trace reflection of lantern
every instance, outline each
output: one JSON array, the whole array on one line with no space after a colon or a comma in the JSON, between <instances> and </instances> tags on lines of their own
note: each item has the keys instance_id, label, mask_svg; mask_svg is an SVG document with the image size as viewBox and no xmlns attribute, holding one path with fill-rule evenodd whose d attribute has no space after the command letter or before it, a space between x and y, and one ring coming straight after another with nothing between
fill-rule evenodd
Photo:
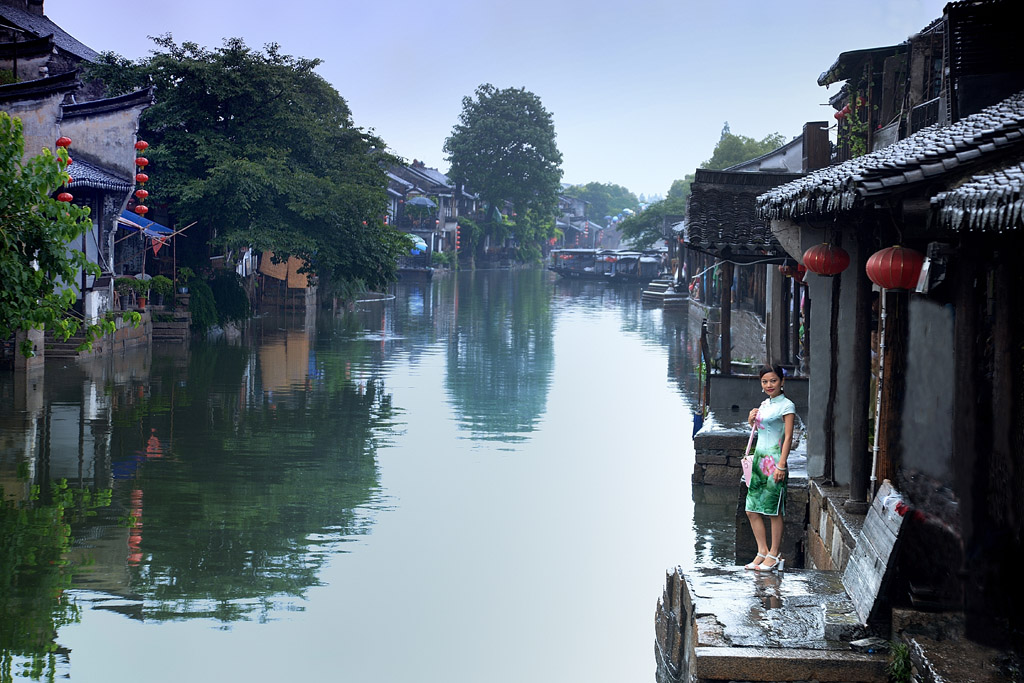
<instances>
[{"instance_id":1,"label":"reflection of lantern","mask_svg":"<svg viewBox=\"0 0 1024 683\"><path fill-rule=\"evenodd\" d=\"M139 204L134 209L135 213L141 216L145 215L149 209L147 206Z\"/></svg>"},{"instance_id":2,"label":"reflection of lantern","mask_svg":"<svg viewBox=\"0 0 1024 683\"><path fill-rule=\"evenodd\" d=\"M145 150L149 147L149 143L143 140L139 140L134 145L135 149L141 152Z\"/></svg>"},{"instance_id":3,"label":"reflection of lantern","mask_svg":"<svg viewBox=\"0 0 1024 683\"><path fill-rule=\"evenodd\" d=\"M143 173L138 173L135 177L136 181L140 184L146 183L149 179L148 175Z\"/></svg>"},{"instance_id":4,"label":"reflection of lantern","mask_svg":"<svg viewBox=\"0 0 1024 683\"><path fill-rule=\"evenodd\" d=\"M807 270L820 275L831 276L840 273L848 267L850 262L849 254L841 248L825 243L810 247L804 254L803 260Z\"/></svg>"},{"instance_id":5,"label":"reflection of lantern","mask_svg":"<svg viewBox=\"0 0 1024 683\"><path fill-rule=\"evenodd\" d=\"M63 192L57 195L57 200L63 202L71 202L73 199L73 195L67 192Z\"/></svg>"},{"instance_id":6,"label":"reflection of lantern","mask_svg":"<svg viewBox=\"0 0 1024 683\"><path fill-rule=\"evenodd\" d=\"M149 192L143 189L137 189L134 194L139 200L145 200L148 196Z\"/></svg>"},{"instance_id":7,"label":"reflection of lantern","mask_svg":"<svg viewBox=\"0 0 1024 683\"><path fill-rule=\"evenodd\" d=\"M917 251L899 246L894 246L878 251L868 259L866 266L867 275L872 282L885 289L914 289L918 282L924 259L923 255Z\"/></svg>"},{"instance_id":8,"label":"reflection of lantern","mask_svg":"<svg viewBox=\"0 0 1024 683\"><path fill-rule=\"evenodd\" d=\"M62 147L67 148L72 144L72 140L69 137L63 136L56 141L56 147Z\"/></svg>"}]
</instances>

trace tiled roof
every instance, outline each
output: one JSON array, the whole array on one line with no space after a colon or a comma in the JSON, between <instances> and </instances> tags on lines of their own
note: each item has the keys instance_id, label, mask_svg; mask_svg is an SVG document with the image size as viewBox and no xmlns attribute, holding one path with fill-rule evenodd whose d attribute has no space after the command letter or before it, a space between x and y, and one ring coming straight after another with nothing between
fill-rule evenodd
<instances>
[{"instance_id":1,"label":"tiled roof","mask_svg":"<svg viewBox=\"0 0 1024 683\"><path fill-rule=\"evenodd\" d=\"M999 232L1020 229L1024 224L1024 163L1018 163L989 174L975 176L954 190L937 194L931 201L936 220L941 227L961 231L992 231Z\"/></svg>"},{"instance_id":2,"label":"tiled roof","mask_svg":"<svg viewBox=\"0 0 1024 683\"><path fill-rule=\"evenodd\" d=\"M1008 153L1024 151L1024 91L949 126L931 126L888 147L814 172L800 179L775 188L757 198L758 214L765 219L787 218L812 214L834 214L850 210L865 199L911 188L924 183L937 181L945 174L968 174Z\"/></svg>"},{"instance_id":3,"label":"tiled roof","mask_svg":"<svg viewBox=\"0 0 1024 683\"><path fill-rule=\"evenodd\" d=\"M18 27L39 37L53 35L54 41L58 47L86 61L95 62L98 58L98 53L73 37L48 18L6 5L0 4L0 16Z\"/></svg>"},{"instance_id":4,"label":"tiled roof","mask_svg":"<svg viewBox=\"0 0 1024 683\"><path fill-rule=\"evenodd\" d=\"M767 257L785 256L767 221L757 216L755 200L766 189L797 178L799 174L785 173L759 173L698 169L692 184L683 231L683 238L688 247L735 261L762 260Z\"/></svg>"},{"instance_id":5,"label":"tiled roof","mask_svg":"<svg viewBox=\"0 0 1024 683\"><path fill-rule=\"evenodd\" d=\"M79 188L86 188L128 193L134 187L134 182L121 178L107 170L75 157L68 171L72 178L71 189L72 193Z\"/></svg>"}]
</instances>

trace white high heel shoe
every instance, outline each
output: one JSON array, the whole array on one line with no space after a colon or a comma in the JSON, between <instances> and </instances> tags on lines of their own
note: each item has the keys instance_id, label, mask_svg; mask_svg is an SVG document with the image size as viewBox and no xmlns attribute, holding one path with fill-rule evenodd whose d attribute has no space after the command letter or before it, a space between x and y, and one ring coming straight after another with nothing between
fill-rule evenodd
<instances>
[{"instance_id":1,"label":"white high heel shoe","mask_svg":"<svg viewBox=\"0 0 1024 683\"><path fill-rule=\"evenodd\" d=\"M744 569L749 570L756 570L759 564L755 564L753 560L752 562L744 566ZM758 552L755 558L755 562L759 558L763 560L767 556Z\"/></svg>"},{"instance_id":2,"label":"white high heel shoe","mask_svg":"<svg viewBox=\"0 0 1024 683\"><path fill-rule=\"evenodd\" d=\"M755 567L756 571L773 572L777 571L780 572L784 571L784 560L781 556L775 556L769 553L764 557L768 560L772 560L774 564L766 567L763 562Z\"/></svg>"}]
</instances>

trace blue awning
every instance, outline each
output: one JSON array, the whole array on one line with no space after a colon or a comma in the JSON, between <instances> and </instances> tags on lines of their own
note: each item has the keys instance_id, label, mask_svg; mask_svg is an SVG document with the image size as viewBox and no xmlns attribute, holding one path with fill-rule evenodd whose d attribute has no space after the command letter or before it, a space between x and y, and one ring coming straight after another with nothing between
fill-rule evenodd
<instances>
[{"instance_id":1,"label":"blue awning","mask_svg":"<svg viewBox=\"0 0 1024 683\"><path fill-rule=\"evenodd\" d=\"M167 237L174 233L172 229L138 215L125 209L118 220L118 224L133 229L139 230L150 237Z\"/></svg>"}]
</instances>

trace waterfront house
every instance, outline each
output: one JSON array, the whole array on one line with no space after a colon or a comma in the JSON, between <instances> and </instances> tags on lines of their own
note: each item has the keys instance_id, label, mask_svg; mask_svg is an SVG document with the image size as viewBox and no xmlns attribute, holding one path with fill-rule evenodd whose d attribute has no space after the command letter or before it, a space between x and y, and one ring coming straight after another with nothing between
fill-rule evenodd
<instances>
[{"instance_id":1,"label":"waterfront house","mask_svg":"<svg viewBox=\"0 0 1024 683\"><path fill-rule=\"evenodd\" d=\"M1024 314L1022 270L1012 264L1021 247L1024 134L1024 57L1012 47L1022 14L1015 3L973 0L946 4L944 16L900 47L844 53L819 81L826 85L845 78L843 99L835 101L838 122L862 106L866 115L885 110L893 114L892 122L869 118L872 127L842 125L840 155L852 158L771 190L758 198L758 211L794 259L821 242L844 249L850 256L850 267L835 277L806 276L816 315L811 319L811 377L807 423L808 470L820 489L808 531L808 555L812 566L841 569L849 551L826 541L835 526L829 510L862 511L878 483L889 478L903 494L913 512L898 561L900 578L889 594L894 606L963 613L967 638L996 645L1022 645L1019 618L1023 592L1014 570L1021 551L1024 493L1021 486L1024 394L1024 337L1016 323ZM913 269L908 281L874 284L867 275L869 258L893 246L892 263ZM895 269L873 261L872 276L899 276ZM839 485L839 500L820 493L826 485Z\"/></svg>"}]
</instances>

